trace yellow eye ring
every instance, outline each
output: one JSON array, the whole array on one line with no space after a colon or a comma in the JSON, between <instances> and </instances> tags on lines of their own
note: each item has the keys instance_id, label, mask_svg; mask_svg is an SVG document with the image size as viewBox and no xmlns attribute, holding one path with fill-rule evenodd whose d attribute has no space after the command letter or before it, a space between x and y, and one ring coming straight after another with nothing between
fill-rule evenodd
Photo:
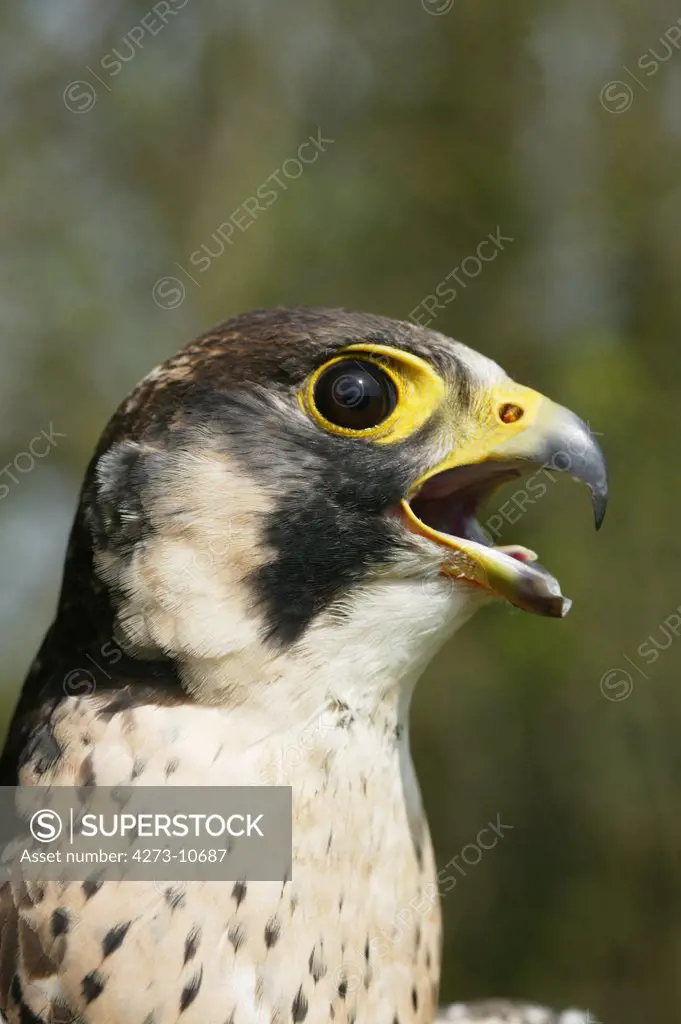
<instances>
[{"instance_id":1,"label":"yellow eye ring","mask_svg":"<svg viewBox=\"0 0 681 1024\"><path fill-rule=\"evenodd\" d=\"M328 432L341 436L370 439L379 444L394 444L409 438L443 407L447 392L447 386L444 380L427 361L406 350L376 343L365 342L349 345L313 372L298 393L298 402L303 413ZM378 367L394 389L394 407L385 418L372 427L353 429L332 423L316 406L315 389L321 376L337 363L352 360Z\"/></svg>"}]
</instances>

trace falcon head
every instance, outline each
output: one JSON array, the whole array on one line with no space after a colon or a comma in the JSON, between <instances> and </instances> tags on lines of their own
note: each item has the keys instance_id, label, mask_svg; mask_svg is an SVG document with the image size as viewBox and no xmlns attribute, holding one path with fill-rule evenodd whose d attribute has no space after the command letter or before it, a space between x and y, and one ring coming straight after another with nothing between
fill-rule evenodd
<instances>
[{"instance_id":1,"label":"falcon head","mask_svg":"<svg viewBox=\"0 0 681 1024\"><path fill-rule=\"evenodd\" d=\"M300 692L311 675L367 689L370 680L414 679L435 648L486 599L497 598L544 616L563 616L570 607L557 582L525 547L494 544L479 522L478 511L499 486L543 467L569 473L589 487L598 527L604 515L607 491L604 457L584 423L572 413L512 379L493 361L442 334L408 323L341 310L293 308L252 312L209 331L145 378L110 421L89 469L69 550L57 626L80 651L114 636L126 657L138 662L173 662L185 689L205 701L237 700L295 672Z\"/></svg>"}]
</instances>

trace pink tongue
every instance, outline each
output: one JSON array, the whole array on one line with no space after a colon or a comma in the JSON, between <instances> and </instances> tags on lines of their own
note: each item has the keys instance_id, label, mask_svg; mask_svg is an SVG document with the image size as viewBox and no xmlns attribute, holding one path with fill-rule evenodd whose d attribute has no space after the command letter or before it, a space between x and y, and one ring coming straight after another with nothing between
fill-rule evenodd
<instances>
[{"instance_id":1,"label":"pink tongue","mask_svg":"<svg viewBox=\"0 0 681 1024\"><path fill-rule=\"evenodd\" d=\"M538 557L536 553L530 549L519 545L508 545L506 546L500 546L498 549L514 559L522 563L531 563L536 562Z\"/></svg>"}]
</instances>

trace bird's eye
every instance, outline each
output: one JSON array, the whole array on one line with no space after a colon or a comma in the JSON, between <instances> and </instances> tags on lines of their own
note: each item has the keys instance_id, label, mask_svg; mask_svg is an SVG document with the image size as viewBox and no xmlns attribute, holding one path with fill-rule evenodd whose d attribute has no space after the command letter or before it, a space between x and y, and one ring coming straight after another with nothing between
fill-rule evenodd
<instances>
[{"instance_id":1,"label":"bird's eye","mask_svg":"<svg viewBox=\"0 0 681 1024\"><path fill-rule=\"evenodd\" d=\"M375 427L388 417L397 404L396 387L389 375L376 364L360 359L349 359L338 361L322 372L315 383L313 395L317 411L329 422L342 428L359 431Z\"/></svg>"}]
</instances>

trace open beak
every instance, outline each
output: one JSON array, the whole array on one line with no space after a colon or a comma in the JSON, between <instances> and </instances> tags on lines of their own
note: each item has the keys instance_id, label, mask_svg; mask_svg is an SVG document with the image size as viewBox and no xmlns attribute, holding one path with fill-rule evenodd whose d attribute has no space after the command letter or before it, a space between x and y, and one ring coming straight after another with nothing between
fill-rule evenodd
<instances>
[{"instance_id":1,"label":"open beak","mask_svg":"<svg viewBox=\"0 0 681 1024\"><path fill-rule=\"evenodd\" d=\"M553 480L554 471L565 471L590 489L597 530L602 523L607 503L607 474L603 453L586 425L577 416L534 391L509 381L491 392L483 410L479 408L458 445L444 460L417 480L401 506L402 517L407 528L442 546L445 552L441 567L443 573L479 586L525 610L546 616L563 617L572 603L561 594L560 585L538 562L535 552L515 545L494 546L475 516L480 505L497 487L534 471L535 494L545 493L546 485L540 482ZM526 496L531 487L528 479Z\"/></svg>"}]
</instances>

